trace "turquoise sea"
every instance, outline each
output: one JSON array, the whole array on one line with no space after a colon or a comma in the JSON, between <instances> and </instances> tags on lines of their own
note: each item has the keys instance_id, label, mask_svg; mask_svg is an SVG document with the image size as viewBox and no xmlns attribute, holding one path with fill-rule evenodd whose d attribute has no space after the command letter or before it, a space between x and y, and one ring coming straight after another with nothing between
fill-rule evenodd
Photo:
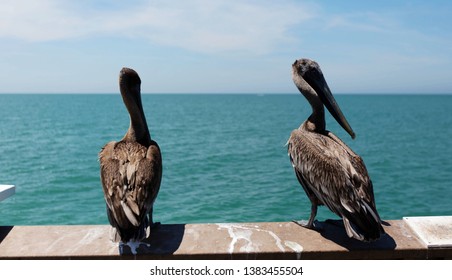
<instances>
[{"instance_id":1,"label":"turquoise sea","mask_svg":"<svg viewBox=\"0 0 452 280\"><path fill-rule=\"evenodd\" d=\"M247 95L143 94L143 104L151 134L161 147L164 165L162 186L155 206L155 220L164 223L193 223L287 221L309 217L310 204L295 176L288 158L285 145L291 131L299 126L310 114L310 106L300 94ZM92 95L88 94L32 95L4 95L0 96L0 184L16 184L16 194L0 203L0 225L83 224L108 224L99 177L98 151L108 141L121 139L129 124L128 115L119 94ZM399 219L405 216L432 215L452 215L452 95L336 95L336 99L357 135L353 141L328 114L327 126L363 157L373 181L378 209L383 219ZM326 209L320 209L317 219L336 217Z\"/></svg>"}]
</instances>

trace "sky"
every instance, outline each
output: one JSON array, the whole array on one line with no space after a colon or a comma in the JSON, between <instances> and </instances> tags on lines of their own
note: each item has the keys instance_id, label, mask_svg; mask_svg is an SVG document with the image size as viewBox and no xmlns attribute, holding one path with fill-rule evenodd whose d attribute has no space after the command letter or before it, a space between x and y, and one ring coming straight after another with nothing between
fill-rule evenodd
<instances>
[{"instance_id":1,"label":"sky","mask_svg":"<svg viewBox=\"0 0 452 280\"><path fill-rule=\"evenodd\" d=\"M298 93L291 79L291 64L298 58L310 58L319 62L332 93L452 93L452 1L333 1L201 0L170 1L156 0L3 0L0 9L0 93L118 93L118 73L123 66L135 69L142 79L142 93Z\"/></svg>"}]
</instances>

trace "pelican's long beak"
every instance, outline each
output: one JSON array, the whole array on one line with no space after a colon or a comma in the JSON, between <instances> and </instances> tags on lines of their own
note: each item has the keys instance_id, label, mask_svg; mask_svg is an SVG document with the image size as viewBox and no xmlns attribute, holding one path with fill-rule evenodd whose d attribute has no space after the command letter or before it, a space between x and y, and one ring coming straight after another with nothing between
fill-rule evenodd
<instances>
[{"instance_id":1,"label":"pelican's long beak","mask_svg":"<svg viewBox=\"0 0 452 280\"><path fill-rule=\"evenodd\" d=\"M332 94L324 78L322 73L311 74L307 73L304 78L314 89L316 91L322 102L326 107L330 113L336 120L349 134L354 140L355 134L353 130L343 114L340 108ZM320 77L314 77L314 75L317 76L316 74L320 75Z\"/></svg>"}]
</instances>

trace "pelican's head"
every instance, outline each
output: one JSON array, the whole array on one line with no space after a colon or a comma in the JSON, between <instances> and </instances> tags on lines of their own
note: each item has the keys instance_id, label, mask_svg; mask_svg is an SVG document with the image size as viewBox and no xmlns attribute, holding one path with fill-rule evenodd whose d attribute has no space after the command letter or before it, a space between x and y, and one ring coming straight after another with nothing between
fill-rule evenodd
<instances>
[{"instance_id":1,"label":"pelican's head","mask_svg":"<svg viewBox=\"0 0 452 280\"><path fill-rule=\"evenodd\" d=\"M125 67L121 69L119 77L119 83L121 92L127 92L133 94L141 93L140 92L141 80L138 74L135 70L128 68Z\"/></svg>"},{"instance_id":2,"label":"pelican's head","mask_svg":"<svg viewBox=\"0 0 452 280\"><path fill-rule=\"evenodd\" d=\"M293 76L297 75L301 75L303 77L307 73L310 71L317 71L323 78L323 75L317 62L314 61L306 58L301 58L303 59L296 60L292 65L292 72Z\"/></svg>"},{"instance_id":3,"label":"pelican's head","mask_svg":"<svg viewBox=\"0 0 452 280\"><path fill-rule=\"evenodd\" d=\"M305 58L297 60L292 64L292 77L295 84L303 95L311 102L317 102L320 100L323 105L327 108L330 113L343 128L349 133L352 138L355 138L355 134L339 107L329 88L318 63L312 60Z\"/></svg>"},{"instance_id":4,"label":"pelican's head","mask_svg":"<svg viewBox=\"0 0 452 280\"><path fill-rule=\"evenodd\" d=\"M144 119L144 115L141 98L141 80L138 74L135 70L125 67L121 69L119 77L119 85L122 98L130 114L133 115L137 113L135 112L140 112L140 118Z\"/></svg>"},{"instance_id":5,"label":"pelican's head","mask_svg":"<svg viewBox=\"0 0 452 280\"><path fill-rule=\"evenodd\" d=\"M141 98L141 80L138 74L135 70L125 67L121 69L119 77L119 85L121 94L124 102L130 113L130 109L135 110L132 107L138 106L138 110L142 111Z\"/></svg>"}]
</instances>

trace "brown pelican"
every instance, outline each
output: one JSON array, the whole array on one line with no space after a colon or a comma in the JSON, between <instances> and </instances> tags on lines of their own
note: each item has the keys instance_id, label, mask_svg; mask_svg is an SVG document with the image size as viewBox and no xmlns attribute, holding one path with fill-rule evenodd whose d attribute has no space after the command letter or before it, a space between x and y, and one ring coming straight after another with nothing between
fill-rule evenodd
<instances>
[{"instance_id":1,"label":"brown pelican","mask_svg":"<svg viewBox=\"0 0 452 280\"><path fill-rule=\"evenodd\" d=\"M311 214L308 222L302 221L296 223L308 228L314 228L314 219L316 215L318 206L325 205L333 212L342 218L348 236L363 241L370 241L378 239L384 233L379 215L376 209L372 184L364 163L360 156L353 152L349 147L330 131L326 130L324 105L340 125L355 139L355 134L338 106L325 80L319 65L314 61L307 59L301 59L294 62L292 66L292 77L296 86L309 102L312 108L312 113L304 123L297 129L293 130L287 143L289 156L297 177L311 202Z\"/></svg>"},{"instance_id":2,"label":"brown pelican","mask_svg":"<svg viewBox=\"0 0 452 280\"><path fill-rule=\"evenodd\" d=\"M153 224L152 214L153 210L153 205L159 191L162 174L162 162L160 149L157 143L151 139L142 105L140 91L141 80L134 70L124 67L120 72L119 81L120 91L124 102L130 116L130 127L120 142L113 141L106 144L99 153L100 169L101 180L107 207L107 213L109 221L112 226L112 241L125 243L139 241L149 236L150 228Z\"/></svg>"}]
</instances>

